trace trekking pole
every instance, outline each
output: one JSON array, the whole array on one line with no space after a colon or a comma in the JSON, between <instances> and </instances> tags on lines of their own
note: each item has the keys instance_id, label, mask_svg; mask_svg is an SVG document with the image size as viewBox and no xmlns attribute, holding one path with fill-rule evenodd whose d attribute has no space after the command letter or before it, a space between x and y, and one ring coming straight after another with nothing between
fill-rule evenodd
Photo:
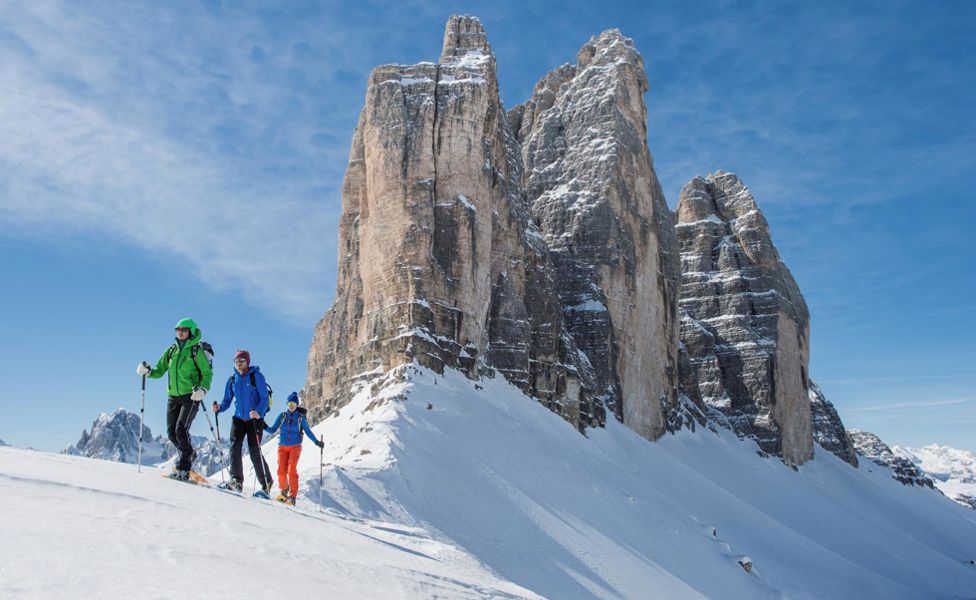
<instances>
[{"instance_id":1,"label":"trekking pole","mask_svg":"<svg viewBox=\"0 0 976 600\"><path fill-rule=\"evenodd\" d=\"M145 404L146 382L146 375L142 374L141 397L140 420L139 442L138 459L138 472L141 473L141 462L143 446L144 411Z\"/></svg>"},{"instance_id":2,"label":"trekking pole","mask_svg":"<svg viewBox=\"0 0 976 600\"><path fill-rule=\"evenodd\" d=\"M205 414L209 429L217 444L220 458L221 473L223 482L223 452L221 444L220 445L219 435L215 432L213 424L209 417L209 409L205 407L201 406ZM216 413L215 418L216 420Z\"/></svg>"},{"instance_id":3,"label":"trekking pole","mask_svg":"<svg viewBox=\"0 0 976 600\"><path fill-rule=\"evenodd\" d=\"M320 448L320 474L319 499L319 511L321 511L322 505L322 497L323 479L324 457L324 440L320 440L320 442L323 442Z\"/></svg>"},{"instance_id":4,"label":"trekking pole","mask_svg":"<svg viewBox=\"0 0 976 600\"><path fill-rule=\"evenodd\" d=\"M222 483L225 483L225 476L224 472L225 470L223 454L223 450L221 441L219 429L219 413L215 413L215 417L216 433L217 441L220 452L221 462L220 462Z\"/></svg>"}]
</instances>

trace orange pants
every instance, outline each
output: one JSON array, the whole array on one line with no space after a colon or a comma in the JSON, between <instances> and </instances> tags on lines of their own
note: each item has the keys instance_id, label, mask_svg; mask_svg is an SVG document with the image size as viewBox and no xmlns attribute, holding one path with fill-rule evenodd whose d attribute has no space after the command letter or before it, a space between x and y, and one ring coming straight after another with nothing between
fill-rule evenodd
<instances>
[{"instance_id":1,"label":"orange pants","mask_svg":"<svg viewBox=\"0 0 976 600\"><path fill-rule=\"evenodd\" d=\"M278 452L278 474L279 486L281 490L289 490L288 495L293 496L297 496L297 492L299 488L299 479L297 471L297 467L302 448L301 444L287 446L279 445Z\"/></svg>"}]
</instances>

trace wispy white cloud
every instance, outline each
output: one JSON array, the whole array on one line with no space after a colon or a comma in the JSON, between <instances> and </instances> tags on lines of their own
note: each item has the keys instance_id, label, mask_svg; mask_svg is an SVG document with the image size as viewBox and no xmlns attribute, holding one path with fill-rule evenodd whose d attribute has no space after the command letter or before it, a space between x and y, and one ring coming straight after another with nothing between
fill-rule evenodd
<instances>
[{"instance_id":1,"label":"wispy white cloud","mask_svg":"<svg viewBox=\"0 0 976 600\"><path fill-rule=\"evenodd\" d=\"M98 238L120 239L158 256L160 262L181 264L188 274L215 288L240 290L250 300L283 316L305 321L323 311L334 283L336 217L339 209L339 191L352 116L346 106L314 102L315 94L329 92L361 96L361 82L336 65L357 63L358 44L336 31L313 37L308 30L293 31L297 38L278 38L266 30L273 25L243 14L211 15L199 6L186 5L183 12L161 7L81 12L75 4L50 2L0 8L0 140L0 222L9 231L23 230L55 240L61 232L86 232Z\"/></svg>"},{"instance_id":2,"label":"wispy white cloud","mask_svg":"<svg viewBox=\"0 0 976 600\"><path fill-rule=\"evenodd\" d=\"M965 379L976 379L976 374L972 373L961 373L957 374L935 375L901 376L866 377L839 379L816 380L821 384L830 384L834 385L843 384L857 384L883 382L912 381L919 380Z\"/></svg>"},{"instance_id":3,"label":"wispy white cloud","mask_svg":"<svg viewBox=\"0 0 976 600\"><path fill-rule=\"evenodd\" d=\"M885 403L881 404L848 408L845 410L850 413L863 412L888 411L909 408L934 408L964 404L976 399L976 397L962 397L958 398L927 400L904 402Z\"/></svg>"}]
</instances>

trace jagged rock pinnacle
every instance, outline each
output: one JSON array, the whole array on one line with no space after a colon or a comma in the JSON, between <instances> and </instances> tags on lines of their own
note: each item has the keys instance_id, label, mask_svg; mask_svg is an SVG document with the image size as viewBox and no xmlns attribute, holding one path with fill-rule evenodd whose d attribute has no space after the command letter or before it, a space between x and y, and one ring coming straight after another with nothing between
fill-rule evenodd
<instances>
[{"instance_id":1,"label":"jagged rock pinnacle","mask_svg":"<svg viewBox=\"0 0 976 600\"><path fill-rule=\"evenodd\" d=\"M471 52L491 54L491 50L486 33L480 21L477 17L465 15L452 15L446 25L440 62L448 62Z\"/></svg>"},{"instance_id":2,"label":"jagged rock pinnacle","mask_svg":"<svg viewBox=\"0 0 976 600\"><path fill-rule=\"evenodd\" d=\"M646 107L642 97L648 86L643 62L631 41L614 28L590 39L577 54L577 64L558 67L539 80L531 98L508 114L522 147L525 189L559 274L555 284L564 303L564 323L594 369L599 396L624 424L648 439L656 439L665 432L668 414L677 407L677 252L672 215L665 202L647 145Z\"/></svg>"},{"instance_id":3,"label":"jagged rock pinnacle","mask_svg":"<svg viewBox=\"0 0 976 600\"><path fill-rule=\"evenodd\" d=\"M781 456L786 464L799 465L813 457L811 412L809 392L809 316L807 306L792 275L780 259L770 235L767 222L750 191L735 174L719 172L707 177L695 177L681 192L677 212L682 278L679 300L683 314L680 338L689 354L693 381L705 402L724 414L738 435L754 439L765 453Z\"/></svg>"},{"instance_id":4,"label":"jagged rock pinnacle","mask_svg":"<svg viewBox=\"0 0 976 600\"><path fill-rule=\"evenodd\" d=\"M352 392L371 378L412 360L439 372L451 367L474 377L496 372L580 428L600 420L585 409L594 389L580 384L588 367L572 339L562 329L560 301L553 284L555 273L544 242L532 220L521 183L522 159L499 98L494 62L484 29L476 17L452 16L447 23L441 62L378 67L370 78L365 103L354 137L343 192L343 209L340 225L340 260L335 304L317 326L309 356L305 397L314 418L338 409L350 400Z\"/></svg>"}]
</instances>

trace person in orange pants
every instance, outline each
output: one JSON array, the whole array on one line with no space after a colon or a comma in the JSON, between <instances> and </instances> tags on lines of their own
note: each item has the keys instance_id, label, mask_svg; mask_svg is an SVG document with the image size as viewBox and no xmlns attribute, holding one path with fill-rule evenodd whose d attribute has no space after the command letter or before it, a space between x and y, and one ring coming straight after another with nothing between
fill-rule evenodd
<instances>
[{"instance_id":1,"label":"person in orange pants","mask_svg":"<svg viewBox=\"0 0 976 600\"><path fill-rule=\"evenodd\" d=\"M307 412L300 404L300 399L297 392L292 392L287 398L287 410L281 413L272 425L266 426L265 431L272 434L280 430L278 456L278 476L280 492L276 499L291 505L295 504L299 487L299 480L297 468L302 448L303 432L320 448L324 447L324 442L317 439L308 424L306 416Z\"/></svg>"}]
</instances>

